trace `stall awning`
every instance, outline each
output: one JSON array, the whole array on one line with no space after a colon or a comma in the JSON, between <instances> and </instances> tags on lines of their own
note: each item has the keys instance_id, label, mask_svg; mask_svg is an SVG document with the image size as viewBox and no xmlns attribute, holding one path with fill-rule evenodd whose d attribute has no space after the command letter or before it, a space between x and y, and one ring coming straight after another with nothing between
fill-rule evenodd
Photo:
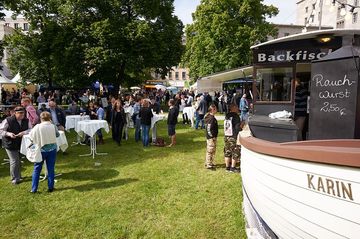
<instances>
[{"instance_id":1,"label":"stall awning","mask_svg":"<svg viewBox=\"0 0 360 239\"><path fill-rule=\"evenodd\" d=\"M225 82L232 81L230 80L245 79L250 78L251 75L252 77L253 71L253 67L251 66L246 66L242 67L225 71L202 77L197 81L198 85L198 91L199 93L216 91L221 91L222 89L222 84Z\"/></svg>"},{"instance_id":2,"label":"stall awning","mask_svg":"<svg viewBox=\"0 0 360 239\"><path fill-rule=\"evenodd\" d=\"M251 83L254 81L251 79L246 78L242 78L240 79L236 79L224 82L222 83L225 84L230 84L245 83Z\"/></svg>"}]
</instances>

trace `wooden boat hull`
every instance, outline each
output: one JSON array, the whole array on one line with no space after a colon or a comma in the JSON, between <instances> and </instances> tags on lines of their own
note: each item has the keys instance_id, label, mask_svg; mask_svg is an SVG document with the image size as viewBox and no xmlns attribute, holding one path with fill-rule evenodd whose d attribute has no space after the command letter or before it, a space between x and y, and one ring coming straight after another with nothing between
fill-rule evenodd
<instances>
[{"instance_id":1,"label":"wooden boat hull","mask_svg":"<svg viewBox=\"0 0 360 239\"><path fill-rule=\"evenodd\" d=\"M314 147L324 151L324 157L336 147L327 148L325 143L318 142L318 147L311 143L303 144L289 144L265 143L261 140L257 143L264 143L263 153L256 150L253 143L259 139L249 138L241 139L242 145L241 175L243 183L244 199L244 206L253 208L256 215L260 217L263 223L268 226L277 237L282 238L360 238L360 168L356 167L324 163L318 163L309 156L310 160L306 161L306 155L301 159L292 158L291 153L286 157L268 154L265 147L273 145L287 151L292 148L295 152L298 148L307 152L306 148L310 147L315 151ZM360 152L359 141L350 143L348 150L351 155L347 162L356 159L360 160ZM251 228L253 219L248 210L244 210L247 221L252 233L258 229ZM285 152L284 155L290 152Z\"/></svg>"}]
</instances>

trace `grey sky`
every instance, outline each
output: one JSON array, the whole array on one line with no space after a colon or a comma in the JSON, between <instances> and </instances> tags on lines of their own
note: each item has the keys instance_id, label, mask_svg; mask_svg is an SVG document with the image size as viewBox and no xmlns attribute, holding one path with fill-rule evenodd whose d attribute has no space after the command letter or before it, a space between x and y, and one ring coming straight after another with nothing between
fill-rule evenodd
<instances>
[{"instance_id":1,"label":"grey sky","mask_svg":"<svg viewBox=\"0 0 360 239\"><path fill-rule=\"evenodd\" d=\"M277 23L288 24L295 23L296 17L296 0L264 0L264 4L269 5L271 4L279 8L279 14L275 18L267 19L271 22ZM191 13L196 10L196 6L200 4L200 0L174 0L175 10L175 14L182 20L184 24L190 24L192 21Z\"/></svg>"}]
</instances>

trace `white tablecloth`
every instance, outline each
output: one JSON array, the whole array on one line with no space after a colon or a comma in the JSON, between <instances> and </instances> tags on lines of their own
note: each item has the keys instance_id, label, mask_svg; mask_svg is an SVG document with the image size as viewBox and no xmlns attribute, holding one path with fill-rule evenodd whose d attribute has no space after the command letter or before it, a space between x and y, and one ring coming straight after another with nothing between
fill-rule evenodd
<instances>
[{"instance_id":1,"label":"white tablecloth","mask_svg":"<svg viewBox=\"0 0 360 239\"><path fill-rule=\"evenodd\" d=\"M153 116L151 120L151 128L153 128L156 122L157 122L164 119L165 116L163 115L157 114L153 114Z\"/></svg>"},{"instance_id":2,"label":"white tablecloth","mask_svg":"<svg viewBox=\"0 0 360 239\"><path fill-rule=\"evenodd\" d=\"M59 131L60 135L60 136L56 138L56 142L58 147L57 150L58 152L60 148L63 152L68 148L68 144L64 131ZM26 155L27 148L29 147L31 143L30 136L28 135L24 135L22 138L21 144L20 153Z\"/></svg>"},{"instance_id":3,"label":"white tablecloth","mask_svg":"<svg viewBox=\"0 0 360 239\"><path fill-rule=\"evenodd\" d=\"M126 106L128 107L124 107L124 111L126 114L130 114L130 116L132 116L134 112L134 110L132 106Z\"/></svg>"},{"instance_id":4,"label":"white tablecloth","mask_svg":"<svg viewBox=\"0 0 360 239\"><path fill-rule=\"evenodd\" d=\"M95 135L96 131L102 128L104 128L107 133L109 132L109 126L106 120L85 120L83 121L79 121L77 124L77 129L74 130L79 134L82 132L92 137Z\"/></svg>"},{"instance_id":5,"label":"white tablecloth","mask_svg":"<svg viewBox=\"0 0 360 239\"><path fill-rule=\"evenodd\" d=\"M183 115L184 114L186 113L188 117L188 118L191 122L191 124L192 128L194 124L195 108L190 106L191 107L185 107L183 111Z\"/></svg>"},{"instance_id":6,"label":"white tablecloth","mask_svg":"<svg viewBox=\"0 0 360 239\"><path fill-rule=\"evenodd\" d=\"M87 115L82 116L78 115L68 115L70 116L66 116L66 119L65 128L68 132L71 129L75 129L76 132L77 130L77 123L80 121L86 120L90 120L90 117Z\"/></svg>"}]
</instances>

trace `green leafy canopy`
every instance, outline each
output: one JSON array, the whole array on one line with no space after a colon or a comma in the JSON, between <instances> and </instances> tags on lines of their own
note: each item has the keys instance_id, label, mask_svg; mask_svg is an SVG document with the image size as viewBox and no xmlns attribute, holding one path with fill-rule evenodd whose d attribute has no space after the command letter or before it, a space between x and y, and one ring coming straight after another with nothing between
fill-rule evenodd
<instances>
[{"instance_id":1,"label":"green leafy canopy","mask_svg":"<svg viewBox=\"0 0 360 239\"><path fill-rule=\"evenodd\" d=\"M193 15L193 23L186 26L186 40L187 38L186 50L182 60L185 65L190 68L190 76L194 78L229 69L250 64L250 46L257 42L265 40L268 35L274 35L274 28L270 23L266 22L266 17L275 16L278 12L277 7L264 5L262 0L201 0L200 4Z\"/></svg>"},{"instance_id":2,"label":"green leafy canopy","mask_svg":"<svg viewBox=\"0 0 360 239\"><path fill-rule=\"evenodd\" d=\"M7 6L16 13L21 13L31 22L31 28L28 34L16 33L7 39L7 47L13 50L10 61L11 69L19 70L21 75L35 82L55 82L59 85L86 85L95 79L116 85L132 85L146 79L149 71L153 70L165 76L173 65L177 65L181 58L183 48L181 41L183 26L180 20L174 14L173 0L108 0L104 1L90 0L15 0L9 2Z\"/></svg>"}]
</instances>

